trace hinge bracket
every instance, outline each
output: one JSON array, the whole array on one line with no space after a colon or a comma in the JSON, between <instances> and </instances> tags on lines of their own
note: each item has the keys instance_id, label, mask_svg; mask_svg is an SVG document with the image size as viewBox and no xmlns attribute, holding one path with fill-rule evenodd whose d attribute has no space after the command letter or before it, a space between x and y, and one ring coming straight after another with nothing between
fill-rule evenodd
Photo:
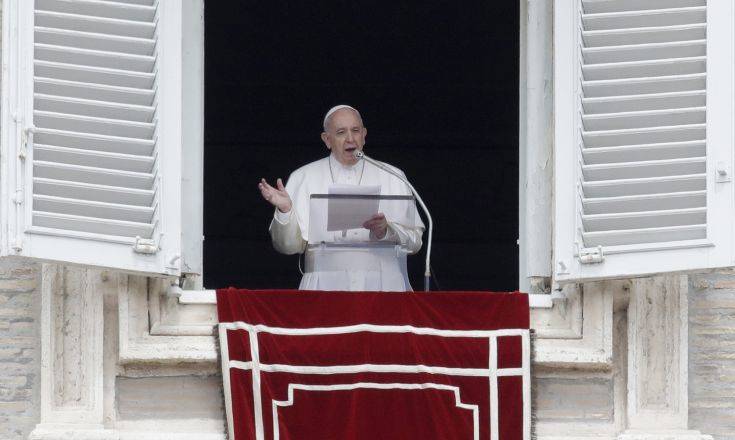
<instances>
[{"instance_id":1,"label":"hinge bracket","mask_svg":"<svg viewBox=\"0 0 735 440\"><path fill-rule=\"evenodd\" d=\"M174 254L172 255L166 255L165 259L166 263L166 269L170 270L171 271L180 271L180 262L181 258L179 254Z\"/></svg>"},{"instance_id":2,"label":"hinge bracket","mask_svg":"<svg viewBox=\"0 0 735 440\"><path fill-rule=\"evenodd\" d=\"M22 134L21 147L18 153L18 158L23 161L27 158L29 144L31 143L31 139L35 130L35 126L28 126L22 130Z\"/></svg>"},{"instance_id":3,"label":"hinge bracket","mask_svg":"<svg viewBox=\"0 0 735 440\"><path fill-rule=\"evenodd\" d=\"M716 165L716 176L715 181L718 183L723 183L730 182L732 179L731 175L730 168L726 163L722 161L718 161Z\"/></svg>"},{"instance_id":4,"label":"hinge bracket","mask_svg":"<svg viewBox=\"0 0 735 440\"><path fill-rule=\"evenodd\" d=\"M579 248L578 253L578 257L581 264L589 264L600 263L604 261L604 256L602 246L598 246L595 248Z\"/></svg>"},{"instance_id":5,"label":"hinge bracket","mask_svg":"<svg viewBox=\"0 0 735 440\"><path fill-rule=\"evenodd\" d=\"M137 235L133 248L134 252L142 254L154 254L158 252L159 248L158 244L154 240L150 239L143 239Z\"/></svg>"}]
</instances>

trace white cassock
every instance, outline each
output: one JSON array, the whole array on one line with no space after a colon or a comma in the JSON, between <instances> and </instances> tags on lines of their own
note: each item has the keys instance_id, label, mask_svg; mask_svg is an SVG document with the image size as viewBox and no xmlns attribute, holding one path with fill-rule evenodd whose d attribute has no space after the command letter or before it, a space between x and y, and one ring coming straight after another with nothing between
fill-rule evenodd
<instances>
[{"instance_id":1,"label":"white cassock","mask_svg":"<svg viewBox=\"0 0 735 440\"><path fill-rule=\"evenodd\" d=\"M365 253L342 254L317 268L311 264L314 252L307 246L308 242L310 199L311 194L327 194L330 186L334 184L369 185L380 185L380 195L413 195L407 185L395 176L363 160L352 166L341 165L332 155L298 168L290 175L285 188L293 202L290 213L283 213L276 209L270 228L273 245L277 251L286 254L306 253L307 269L302 278L299 289L304 290L393 291L408 291L412 290L405 273L399 266L397 259L366 257ZM387 212L388 232L381 241L398 243L411 254L418 252L422 245L422 235L425 228L417 211L413 215L416 225L410 226L392 221ZM351 232L362 235L362 239L370 239L369 230ZM391 165L385 164L403 176L403 172Z\"/></svg>"}]
</instances>

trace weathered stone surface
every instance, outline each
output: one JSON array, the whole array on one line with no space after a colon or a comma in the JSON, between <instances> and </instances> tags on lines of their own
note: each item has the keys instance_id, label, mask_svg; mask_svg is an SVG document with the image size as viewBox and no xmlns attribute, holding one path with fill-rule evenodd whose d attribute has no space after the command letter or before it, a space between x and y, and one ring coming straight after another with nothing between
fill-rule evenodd
<instances>
[{"instance_id":1,"label":"weathered stone surface","mask_svg":"<svg viewBox=\"0 0 735 440\"><path fill-rule=\"evenodd\" d=\"M700 278L693 282L691 282L691 287L692 287L696 290L702 290L711 288L712 286L709 280Z\"/></svg>"},{"instance_id":2,"label":"weathered stone surface","mask_svg":"<svg viewBox=\"0 0 735 440\"><path fill-rule=\"evenodd\" d=\"M715 284L724 285L726 278L735 276L719 273L691 277L689 288L689 409L690 427L715 436L719 440L735 440L735 292L724 288L715 288ZM124 368L118 366L117 374L140 377L118 377L110 393L114 397L115 417L108 422L112 428L125 432L137 430L152 433L163 423L166 430L174 431L183 419L192 422L181 430L198 429L209 432L220 432L224 412L219 378L215 376L217 365L195 370L193 366L129 364ZM620 330L614 338L614 348L618 352L612 370L599 371L564 368L539 368L534 371L534 405L536 422L555 429L553 435L565 435L565 429L579 433L577 438L598 436L613 429L617 411L624 414L626 408L617 408L625 399L625 383L616 385L616 372L627 372L625 357L627 342ZM29 292L0 292L0 370L0 439L25 440L39 419L40 349L39 321L40 307L39 291L33 290ZM12 270L0 263L0 276L11 273L40 276L36 268ZM59 309L61 316L74 316L74 301ZM65 325L59 330L79 334L80 330L72 324ZM111 361L113 377L117 359L106 357L105 362ZM66 366L63 371L73 371L74 363ZM622 329L627 328L623 319Z\"/></svg>"},{"instance_id":3,"label":"weathered stone surface","mask_svg":"<svg viewBox=\"0 0 735 440\"><path fill-rule=\"evenodd\" d=\"M35 290L38 286L38 281L35 279L0 279L0 292L29 292Z\"/></svg>"},{"instance_id":4,"label":"weathered stone surface","mask_svg":"<svg viewBox=\"0 0 735 440\"><path fill-rule=\"evenodd\" d=\"M216 377L178 376L174 377L129 378L121 377L117 379L116 389L118 412L121 421L129 421L145 419L206 419L223 420L224 406L221 387L221 379Z\"/></svg>"},{"instance_id":5,"label":"weathered stone surface","mask_svg":"<svg viewBox=\"0 0 735 440\"><path fill-rule=\"evenodd\" d=\"M535 377L533 381L533 389L535 416L537 420L547 422L613 422L613 377L586 377L583 373L568 377Z\"/></svg>"},{"instance_id":6,"label":"weathered stone surface","mask_svg":"<svg viewBox=\"0 0 735 440\"><path fill-rule=\"evenodd\" d=\"M719 279L714 282L713 287L716 289L735 289L735 280L731 279Z\"/></svg>"},{"instance_id":7,"label":"weathered stone surface","mask_svg":"<svg viewBox=\"0 0 735 440\"><path fill-rule=\"evenodd\" d=\"M735 274L724 272L702 275L690 276L689 308L689 416L690 428L697 429L712 435L717 440L735 440L735 291ZM706 284L713 286L703 289L698 287Z\"/></svg>"},{"instance_id":8,"label":"weathered stone surface","mask_svg":"<svg viewBox=\"0 0 735 440\"><path fill-rule=\"evenodd\" d=\"M40 336L39 332L40 298L37 290L39 273L38 266L20 259L13 260L0 260L0 440L25 440L39 419L40 414L40 392L38 380L40 372Z\"/></svg>"}]
</instances>

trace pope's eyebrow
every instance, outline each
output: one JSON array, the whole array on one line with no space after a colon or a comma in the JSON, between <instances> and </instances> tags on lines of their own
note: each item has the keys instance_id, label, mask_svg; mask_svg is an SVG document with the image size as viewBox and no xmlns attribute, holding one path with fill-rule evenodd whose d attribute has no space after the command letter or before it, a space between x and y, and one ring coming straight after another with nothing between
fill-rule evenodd
<instances>
[{"instance_id":1,"label":"pope's eyebrow","mask_svg":"<svg viewBox=\"0 0 735 440\"><path fill-rule=\"evenodd\" d=\"M362 127L358 125L353 125L355 126L343 126L335 127L335 131L338 132L342 130L353 130L358 129L358 130Z\"/></svg>"}]
</instances>

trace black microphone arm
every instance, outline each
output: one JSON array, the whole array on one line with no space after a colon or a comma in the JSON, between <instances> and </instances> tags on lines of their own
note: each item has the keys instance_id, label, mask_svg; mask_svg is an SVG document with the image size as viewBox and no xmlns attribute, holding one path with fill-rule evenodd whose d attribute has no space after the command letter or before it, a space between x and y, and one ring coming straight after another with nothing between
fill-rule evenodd
<instances>
[{"instance_id":1,"label":"black microphone arm","mask_svg":"<svg viewBox=\"0 0 735 440\"><path fill-rule=\"evenodd\" d=\"M395 176L407 185L422 208L428 220L428 236L426 258L424 278L424 291L429 291L431 274L430 261L433 233L433 220L429 211L419 194L410 182L404 177L382 163L371 158L366 155L360 150L356 150L353 156L359 160L362 159Z\"/></svg>"}]
</instances>

